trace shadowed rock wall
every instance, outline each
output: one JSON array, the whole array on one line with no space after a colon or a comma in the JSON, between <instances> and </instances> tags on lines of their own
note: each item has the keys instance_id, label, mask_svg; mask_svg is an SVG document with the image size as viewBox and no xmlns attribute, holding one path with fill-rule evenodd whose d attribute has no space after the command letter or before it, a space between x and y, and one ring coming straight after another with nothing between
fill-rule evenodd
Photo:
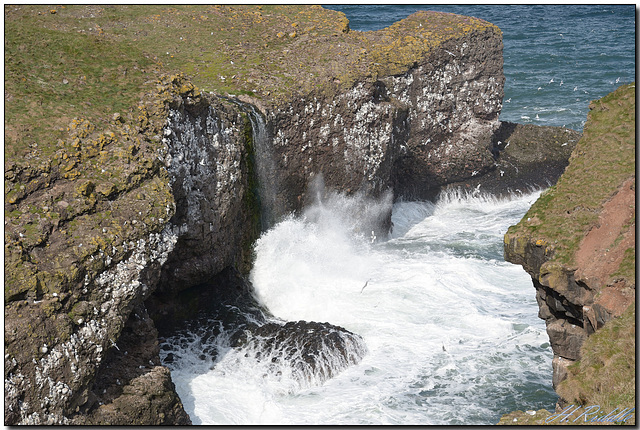
<instances>
[{"instance_id":1,"label":"shadowed rock wall","mask_svg":"<svg viewBox=\"0 0 640 430\"><path fill-rule=\"evenodd\" d=\"M6 160L5 175L5 424L189 424L166 368L159 364L154 319L186 318L190 313L173 305L175 296L230 267L247 270L251 257L251 244L259 233L261 203L257 194L255 154L251 121L241 106L212 95L205 95L180 75L160 76L155 89L126 113L114 113L105 130L88 121L74 119L52 150L50 160L33 167L23 160ZM322 35L321 45L336 39L349 45L349 63L336 56L335 67L346 67L323 88L315 88L312 82L300 82L300 88L254 101L264 117L268 151L273 156L275 189L273 206L276 217L300 209L309 198L305 191L316 175L322 174L327 188L379 198L391 190L397 197L422 198L433 196L442 185L480 176L496 167L492 136L497 127L503 89L501 32L495 26L480 20L446 14L418 13L384 31L360 34L341 25L338 32ZM331 74L333 69L320 64L319 69ZM260 81L271 82L271 75L265 74ZM314 43L310 32L304 40Z\"/></svg>"}]
</instances>

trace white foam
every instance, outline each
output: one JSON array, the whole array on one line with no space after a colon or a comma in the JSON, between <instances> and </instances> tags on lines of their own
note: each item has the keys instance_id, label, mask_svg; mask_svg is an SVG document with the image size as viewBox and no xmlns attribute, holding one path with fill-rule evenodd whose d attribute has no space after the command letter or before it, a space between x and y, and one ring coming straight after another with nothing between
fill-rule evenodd
<instances>
[{"instance_id":1,"label":"white foam","mask_svg":"<svg viewBox=\"0 0 640 430\"><path fill-rule=\"evenodd\" d=\"M309 209L306 217L285 219L261 237L256 246L257 257L251 276L259 300L281 319L319 321L339 325L364 337L369 353L358 363L323 383L300 384L282 375L275 377L243 352L229 351L205 374L173 373L177 388L193 421L205 424L488 424L497 421L501 405L529 390L548 390L548 406L555 401L551 389L551 352L543 322L537 319L537 304L529 276L519 267L501 261L502 237L507 228L521 217L538 194L503 200L447 193L437 204L409 202L395 204L393 216L394 232L389 240L373 243L354 227L362 213L349 212L360 205L343 196ZM517 404L517 408L537 409L542 406L532 401ZM377 211L375 202L368 201L366 207ZM531 363L536 363L536 371L531 373Z\"/></svg>"}]
</instances>

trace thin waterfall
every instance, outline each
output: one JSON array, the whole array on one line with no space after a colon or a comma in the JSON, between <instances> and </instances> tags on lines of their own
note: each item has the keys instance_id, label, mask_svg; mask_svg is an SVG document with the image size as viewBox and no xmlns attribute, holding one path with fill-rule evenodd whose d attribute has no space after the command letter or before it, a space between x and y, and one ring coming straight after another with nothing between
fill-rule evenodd
<instances>
[{"instance_id":1,"label":"thin waterfall","mask_svg":"<svg viewBox=\"0 0 640 430\"><path fill-rule=\"evenodd\" d=\"M235 100L231 100L238 104L241 108L248 116L251 122L254 153L255 167L258 178L258 191L260 204L261 222L261 230L266 231L276 223L278 215L277 205L278 181L276 175L276 167L273 155L270 135L264 117L253 105Z\"/></svg>"}]
</instances>

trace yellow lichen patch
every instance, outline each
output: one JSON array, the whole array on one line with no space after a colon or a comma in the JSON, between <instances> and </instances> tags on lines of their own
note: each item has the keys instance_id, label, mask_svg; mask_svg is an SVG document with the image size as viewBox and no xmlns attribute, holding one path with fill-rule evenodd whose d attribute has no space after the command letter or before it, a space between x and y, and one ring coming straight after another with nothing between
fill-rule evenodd
<instances>
[{"instance_id":1,"label":"yellow lichen patch","mask_svg":"<svg viewBox=\"0 0 640 430\"><path fill-rule=\"evenodd\" d=\"M72 134L76 136L81 139L86 137L95 130L95 126L92 123L85 119L74 118L69 125L68 130L73 132Z\"/></svg>"},{"instance_id":2,"label":"yellow lichen patch","mask_svg":"<svg viewBox=\"0 0 640 430\"><path fill-rule=\"evenodd\" d=\"M445 41L461 37L472 31L491 31L501 36L500 30L494 25L480 19L447 13L419 11L404 20L395 23L391 26L378 32L368 32L367 36L372 43L370 47L370 56L376 73L383 74L396 74L427 56L429 52L441 45Z\"/></svg>"},{"instance_id":3,"label":"yellow lichen patch","mask_svg":"<svg viewBox=\"0 0 640 430\"><path fill-rule=\"evenodd\" d=\"M549 243L546 240L542 239L538 239L536 242L536 246L543 247L541 246L545 246Z\"/></svg>"},{"instance_id":4,"label":"yellow lichen patch","mask_svg":"<svg viewBox=\"0 0 640 430\"><path fill-rule=\"evenodd\" d=\"M84 181L76 187L76 191L77 195L86 197L90 196L93 192L95 188L95 184L91 181Z\"/></svg>"}]
</instances>

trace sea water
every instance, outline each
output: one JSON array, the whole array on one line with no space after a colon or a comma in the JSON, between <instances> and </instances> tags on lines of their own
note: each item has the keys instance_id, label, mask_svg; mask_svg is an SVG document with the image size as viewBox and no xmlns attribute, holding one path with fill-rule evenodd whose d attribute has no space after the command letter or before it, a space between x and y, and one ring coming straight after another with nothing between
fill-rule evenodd
<instances>
[{"instance_id":1,"label":"sea water","mask_svg":"<svg viewBox=\"0 0 640 430\"><path fill-rule=\"evenodd\" d=\"M194 424L495 424L502 414L518 409L552 409L557 398L551 387L551 352L543 321L537 318L538 309L530 277L518 266L503 261L502 240L507 227L519 221L539 193L500 198L446 194L436 202L398 202L392 206L393 229L388 237L378 237L361 219L389 207L390 201L368 201L329 192L298 217L290 216L273 225L256 243L256 261L251 276L255 297L275 321L318 321L339 325L361 336L367 351L360 361L327 380L300 380L287 369L257 359L245 348L230 348L230 334L220 327L215 338L204 334L208 329L187 331L163 341L161 357L171 369L175 386ZM421 8L476 16L497 24L503 30L506 85L502 120L565 127L582 130L590 102L635 79L635 12L633 6L578 5L560 6L504 6L331 5L347 14L352 29L365 31L383 28ZM169 353L177 357L168 362Z\"/></svg>"},{"instance_id":2,"label":"sea water","mask_svg":"<svg viewBox=\"0 0 640 430\"><path fill-rule=\"evenodd\" d=\"M590 101L601 98L622 85L635 81L635 4L621 5L439 5L435 4L359 5L328 5L324 7L344 12L349 20L351 29L361 31L377 30L386 27L418 10L429 10L453 13L480 18L497 25L503 33L504 51L505 96L500 120L528 124L562 126L581 131L585 123Z\"/></svg>"},{"instance_id":3,"label":"sea water","mask_svg":"<svg viewBox=\"0 0 640 430\"><path fill-rule=\"evenodd\" d=\"M388 238L380 238L361 228L363 219L389 205L388 201L374 202L330 192L298 217L290 216L262 235L256 245L257 258L251 276L257 299L279 320L330 322L362 336L368 351L362 360L327 381L298 381L284 366L274 370L241 349L229 348L225 334L207 341L218 346L217 358L199 357L206 346L196 335L185 347L184 339L168 338L163 355L179 350L181 358L170 364L173 380L193 423L204 424L495 424L501 415L515 409L553 408L556 398L551 386L551 351L543 320L538 319L535 292L529 276L519 267L503 261L501 240L508 227L520 219L539 194L535 193L504 199L448 194L436 202L400 202L393 205L393 229Z\"/></svg>"}]
</instances>

